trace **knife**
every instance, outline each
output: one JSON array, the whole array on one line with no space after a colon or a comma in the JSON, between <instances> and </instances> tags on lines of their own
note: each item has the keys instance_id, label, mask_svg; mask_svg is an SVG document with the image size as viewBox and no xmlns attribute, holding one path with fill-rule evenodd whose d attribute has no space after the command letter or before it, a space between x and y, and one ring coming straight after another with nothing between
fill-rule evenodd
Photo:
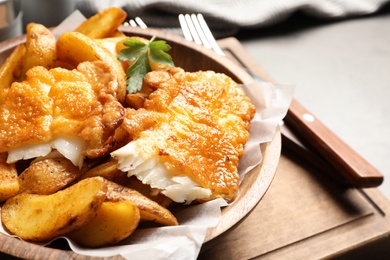
<instances>
[{"instance_id":1,"label":"knife","mask_svg":"<svg viewBox=\"0 0 390 260\"><path fill-rule=\"evenodd\" d=\"M309 149L316 152L321 155L322 158L335 168L345 179L350 185L356 188L367 188L379 186L383 181L384 177L377 169L354 150L345 142L332 131L307 109L295 99L293 99L284 120L291 130L299 136L301 140L303 140Z\"/></svg>"},{"instance_id":2,"label":"knife","mask_svg":"<svg viewBox=\"0 0 390 260\"><path fill-rule=\"evenodd\" d=\"M282 137L290 145L294 144L301 148L307 149L307 153L300 153L302 159L311 160L307 155L315 155L322 162L331 165L326 169L333 169L333 172L341 174L343 180L351 186L355 188L367 188L379 186L383 181L384 177L378 170L360 155L332 131L298 101L293 99L284 120L285 126L281 127ZM266 82L275 82L257 63L246 51L243 46L236 38L231 37L224 40L219 41L220 46L226 47L226 52L231 60L235 61L249 73L255 81ZM291 138L293 134L296 138ZM335 179L340 179L334 175ZM224 42L230 43L225 45ZM234 55L238 53L241 55Z\"/></svg>"}]
</instances>

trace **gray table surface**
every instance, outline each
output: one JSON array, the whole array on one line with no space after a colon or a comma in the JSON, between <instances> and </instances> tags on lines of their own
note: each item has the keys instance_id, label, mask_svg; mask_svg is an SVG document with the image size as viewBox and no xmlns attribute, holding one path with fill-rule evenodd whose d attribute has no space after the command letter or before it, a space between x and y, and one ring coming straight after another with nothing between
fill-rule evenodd
<instances>
[{"instance_id":1,"label":"gray table surface","mask_svg":"<svg viewBox=\"0 0 390 260\"><path fill-rule=\"evenodd\" d=\"M390 62L390 8L386 8L379 13L371 16L334 22L310 19L301 15L296 15L281 25L266 29L242 32L237 36L247 50L260 65L278 82L295 84L295 98L300 102L360 154L385 175L385 182L378 188L390 199Z\"/></svg>"}]
</instances>

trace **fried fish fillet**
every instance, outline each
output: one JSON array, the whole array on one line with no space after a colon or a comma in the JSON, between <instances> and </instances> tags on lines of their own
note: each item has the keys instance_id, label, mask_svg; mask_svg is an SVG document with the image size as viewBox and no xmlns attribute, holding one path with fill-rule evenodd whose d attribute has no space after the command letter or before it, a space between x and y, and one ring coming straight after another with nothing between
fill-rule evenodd
<instances>
[{"instance_id":1,"label":"fried fish fillet","mask_svg":"<svg viewBox=\"0 0 390 260\"><path fill-rule=\"evenodd\" d=\"M116 97L117 76L109 65L100 61L84 62L78 65L77 69L69 70L62 68L54 68L49 70L38 65L27 71L27 79L22 82L15 82L6 90L4 102L0 104L0 152L8 152L8 164L19 160L44 156L56 149L75 164L80 166L84 156L95 158L106 154L113 150L113 134L115 130L123 121L125 110Z\"/></svg>"},{"instance_id":2,"label":"fried fish fillet","mask_svg":"<svg viewBox=\"0 0 390 260\"><path fill-rule=\"evenodd\" d=\"M118 160L120 170L127 171L129 176L134 175L144 183L161 190L163 194L177 202L189 203L194 200L203 201L221 197L229 201L233 200L237 194L239 183L239 177L237 169L239 159L242 155L244 146L249 137L250 120L254 117L255 107L237 84L228 76L210 71L186 72L179 68L174 68L168 71L154 71L147 74L145 81L146 86L155 89L145 102L143 107L137 110L127 109L123 126L133 139L125 146L110 154Z\"/></svg>"}]
</instances>

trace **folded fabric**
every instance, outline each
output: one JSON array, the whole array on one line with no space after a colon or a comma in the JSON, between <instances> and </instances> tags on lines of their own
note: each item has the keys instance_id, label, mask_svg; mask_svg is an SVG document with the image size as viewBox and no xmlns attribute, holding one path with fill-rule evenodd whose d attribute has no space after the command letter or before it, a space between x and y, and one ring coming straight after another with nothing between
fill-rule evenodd
<instances>
[{"instance_id":1,"label":"folded fabric","mask_svg":"<svg viewBox=\"0 0 390 260\"><path fill-rule=\"evenodd\" d=\"M232 36L241 28L245 29L267 27L283 21L294 13L300 11L307 15L324 19L338 19L375 13L390 1L390 0L116 0L106 1L84 0L76 0L78 9L87 17L102 9L112 6L122 7L128 14L128 18L141 17L149 26L158 27L179 27L178 18L178 14L183 13L202 13L214 33L220 37Z\"/></svg>"}]
</instances>

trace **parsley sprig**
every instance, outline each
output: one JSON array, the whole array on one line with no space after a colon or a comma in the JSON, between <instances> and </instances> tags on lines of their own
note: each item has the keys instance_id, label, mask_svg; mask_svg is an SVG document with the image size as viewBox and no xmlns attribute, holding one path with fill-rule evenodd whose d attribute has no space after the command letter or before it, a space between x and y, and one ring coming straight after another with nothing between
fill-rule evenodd
<instances>
[{"instance_id":1,"label":"parsley sprig","mask_svg":"<svg viewBox=\"0 0 390 260\"><path fill-rule=\"evenodd\" d=\"M134 63L128 68L126 73L127 79L127 89L128 93L134 93L141 90L142 86L143 80L146 74L151 71L151 67L149 61L149 59L155 63L159 63L170 66L174 66L171 56L167 53L171 48L165 41L161 40L155 41L156 36L153 36L148 43L144 43L140 40L131 38L123 43L127 48L121 50L118 56L118 59L124 61L129 61Z\"/></svg>"}]
</instances>

